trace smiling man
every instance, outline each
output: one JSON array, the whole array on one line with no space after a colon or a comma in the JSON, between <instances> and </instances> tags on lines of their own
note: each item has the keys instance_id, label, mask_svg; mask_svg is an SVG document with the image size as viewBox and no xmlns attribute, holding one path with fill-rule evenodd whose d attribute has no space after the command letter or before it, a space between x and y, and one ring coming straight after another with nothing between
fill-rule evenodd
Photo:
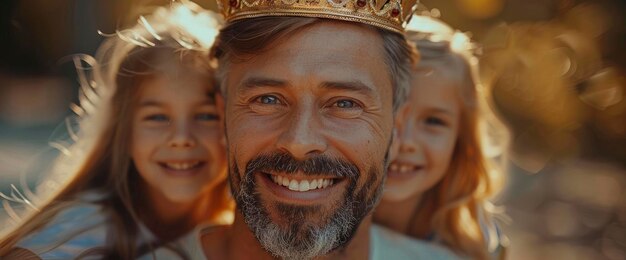
<instances>
[{"instance_id":1,"label":"smiling man","mask_svg":"<svg viewBox=\"0 0 626 260\"><path fill-rule=\"evenodd\" d=\"M334 0L262 0L252 1L226 0L218 4L229 23L221 32L216 52L220 62L220 76L223 99L217 100L222 102L228 148L229 174L232 190L238 208L233 226L206 230L202 237L204 252L210 259L262 259L266 258L307 259L319 257L365 259L376 254L376 244L370 233L371 219L370 211L377 203L382 191L392 135L394 113L405 97L413 52L401 32L415 4L396 1Z\"/></svg>"}]
</instances>

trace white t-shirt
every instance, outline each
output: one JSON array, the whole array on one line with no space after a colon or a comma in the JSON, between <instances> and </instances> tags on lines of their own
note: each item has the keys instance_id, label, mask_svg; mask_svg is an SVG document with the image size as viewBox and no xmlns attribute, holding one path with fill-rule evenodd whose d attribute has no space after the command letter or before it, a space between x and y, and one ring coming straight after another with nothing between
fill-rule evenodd
<instances>
[{"instance_id":1,"label":"white t-shirt","mask_svg":"<svg viewBox=\"0 0 626 260\"><path fill-rule=\"evenodd\" d=\"M408 259L417 260L421 259L428 260L445 260L462 259L450 250L442 246L437 244L416 239L407 236L378 225L372 224L370 231L370 260L403 260Z\"/></svg>"}]
</instances>

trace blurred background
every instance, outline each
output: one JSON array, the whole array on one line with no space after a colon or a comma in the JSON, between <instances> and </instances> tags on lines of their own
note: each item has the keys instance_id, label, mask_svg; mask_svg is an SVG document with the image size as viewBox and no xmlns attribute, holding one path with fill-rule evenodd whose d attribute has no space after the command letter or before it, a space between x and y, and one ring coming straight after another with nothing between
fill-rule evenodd
<instances>
[{"instance_id":1,"label":"blurred background","mask_svg":"<svg viewBox=\"0 0 626 260\"><path fill-rule=\"evenodd\" d=\"M510 220L503 228L510 241L508 259L626 259L626 0L422 0L428 12L464 32L468 32L482 46L481 76L492 98L491 105L513 132L510 149L507 153L507 186L495 202L503 207ZM11 186L32 185L56 155L55 142L66 137L70 103L75 102L78 88L77 77L71 58L73 54L84 53L92 55L103 38L98 32L110 33L135 21L138 14L145 13L145 6L165 4L169 1L134 0L2 0L0 4L0 191L7 196L15 192ZM205 8L215 9L215 2L208 0L197 0Z\"/></svg>"}]
</instances>

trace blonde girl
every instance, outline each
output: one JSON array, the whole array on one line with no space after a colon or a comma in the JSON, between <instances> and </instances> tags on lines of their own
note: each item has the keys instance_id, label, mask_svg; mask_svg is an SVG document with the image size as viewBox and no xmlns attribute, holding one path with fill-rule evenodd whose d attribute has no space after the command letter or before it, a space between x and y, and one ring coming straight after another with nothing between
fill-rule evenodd
<instances>
[{"instance_id":1,"label":"blonde girl","mask_svg":"<svg viewBox=\"0 0 626 260\"><path fill-rule=\"evenodd\" d=\"M419 239L436 241L452 249L460 255L474 259L487 259L500 245L498 230L493 223L490 211L494 208L488 202L501 187L501 176L488 156L485 131L488 126L499 126L483 105L483 98L473 69L476 62L470 51L473 45L464 34L456 32L443 23L428 17L414 16L409 27L408 38L415 43L421 55L421 60L414 72L410 96L398 116L398 154L390 165L383 198L374 215L375 222L395 231Z\"/></svg>"},{"instance_id":2,"label":"blonde girl","mask_svg":"<svg viewBox=\"0 0 626 260\"><path fill-rule=\"evenodd\" d=\"M154 250L190 231L200 223L224 224L233 208L227 193L225 149L214 97L216 88L213 72L215 68L208 54L219 28L219 21L216 15L190 2L179 2L167 7L161 7L149 16L140 17L138 24L127 30L119 31L100 46L95 60L85 56L76 60L77 64L88 63L92 67L80 74L82 87L80 106L73 107L80 118L80 127L74 144L63 149L63 154L56 163L52 173L37 189L37 196L23 199L31 210L20 214L23 218L9 230L0 242L0 255L7 258L36 255L40 258L72 259L76 258L133 259L144 256L156 256Z\"/></svg>"}]
</instances>

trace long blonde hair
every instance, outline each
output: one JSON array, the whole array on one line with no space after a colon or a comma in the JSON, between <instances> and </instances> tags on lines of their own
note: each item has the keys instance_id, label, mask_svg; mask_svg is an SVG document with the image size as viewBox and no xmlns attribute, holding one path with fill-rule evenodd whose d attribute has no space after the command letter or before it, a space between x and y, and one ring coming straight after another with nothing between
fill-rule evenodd
<instances>
[{"instance_id":1,"label":"long blonde hair","mask_svg":"<svg viewBox=\"0 0 626 260\"><path fill-rule=\"evenodd\" d=\"M98 194L103 196L89 202L102 205L108 220L107 245L98 251L90 251L108 259L133 259L168 241L156 241L161 244L137 245L140 221L136 209L138 204L137 195L129 189L138 185L139 177L129 156L130 131L133 103L136 98L141 81L158 73L177 73L171 69L194 69L206 74L208 79L212 79L216 90L214 76L215 64L208 55L220 24L217 16L186 0L168 7L159 7L149 16L141 16L137 25L127 30L119 31L104 41L98 51L95 59L88 56L77 56L75 62L80 69L79 77L82 88L79 94L80 106L72 106L79 118L80 131L76 134L75 143L66 148L62 148L62 155L57 159L51 173L36 190L37 197L24 198L24 202L32 206L23 212L19 225L14 225L0 241L0 256L6 254L24 237L42 228L60 212L74 203L84 201L84 194ZM224 168L223 180L208 195L214 207L208 220L218 222L232 211L233 205L228 194L228 187ZM170 62L177 66L158 67ZM85 63L92 67L83 71Z\"/></svg>"},{"instance_id":2,"label":"long blonde hair","mask_svg":"<svg viewBox=\"0 0 626 260\"><path fill-rule=\"evenodd\" d=\"M472 52L474 46L467 36L432 18L415 16L407 34L410 41L414 42L421 55L420 67L436 67L445 71L454 80L459 82L458 96L461 107L459 130L450 165L442 180L431 189L425 192L418 208L414 215L411 226L420 228L410 231L420 238L433 233L437 240L459 253L477 259L488 259L490 251L494 250L499 244L497 232L492 219L495 207L489 202L502 188L504 180L503 175L496 160L489 158L502 152L501 148L494 146L494 140L498 140L500 146L508 142L508 133L487 106L485 100L487 96L477 81L477 61ZM419 225L415 223L429 223L430 225ZM483 230L487 230L487 234L483 234Z\"/></svg>"}]
</instances>

